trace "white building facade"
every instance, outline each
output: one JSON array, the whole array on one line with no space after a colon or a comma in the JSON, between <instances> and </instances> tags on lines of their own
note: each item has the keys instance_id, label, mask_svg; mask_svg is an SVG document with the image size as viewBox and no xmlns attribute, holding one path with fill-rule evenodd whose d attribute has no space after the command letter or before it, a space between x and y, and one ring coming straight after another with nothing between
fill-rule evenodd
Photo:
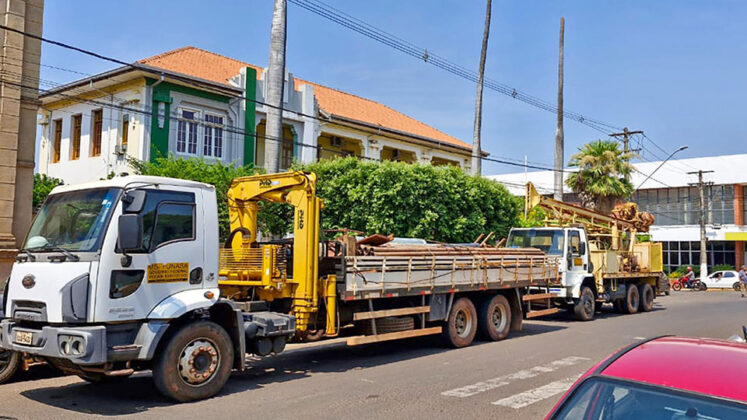
<instances>
[{"instance_id":1,"label":"white building facade","mask_svg":"<svg viewBox=\"0 0 747 420\"><path fill-rule=\"evenodd\" d=\"M66 184L90 181L131 170L129 159L152 161L161 156L192 157L229 164L263 166L265 142L281 140L265 138L266 106L264 102L266 86L263 69L192 47L188 47L140 61L135 67L127 66L58 87L41 95L40 119L41 139L38 172L63 180ZM319 159L344 156L456 165L469 170L471 146L390 108L370 100L298 79L286 72L283 106L284 133L281 150L281 167L287 168L295 161L306 163Z\"/></svg>"}]
</instances>

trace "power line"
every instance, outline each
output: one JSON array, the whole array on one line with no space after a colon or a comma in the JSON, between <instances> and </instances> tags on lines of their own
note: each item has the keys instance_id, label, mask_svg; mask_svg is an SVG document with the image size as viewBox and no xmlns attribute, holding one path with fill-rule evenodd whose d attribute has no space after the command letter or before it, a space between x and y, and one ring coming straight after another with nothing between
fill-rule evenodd
<instances>
[{"instance_id":1,"label":"power line","mask_svg":"<svg viewBox=\"0 0 747 420\"><path fill-rule=\"evenodd\" d=\"M441 57L425 48L419 47L414 44L380 29L320 1L304 0L289 0L291 3L383 44L389 46L406 54L473 82L477 83L477 73L472 70ZM557 113L557 106L487 77L484 80L484 86L503 94L549 112ZM606 134L610 129L619 130L621 129L601 121L585 117L581 114L565 110L564 117L574 120L591 128Z\"/></svg>"}]
</instances>

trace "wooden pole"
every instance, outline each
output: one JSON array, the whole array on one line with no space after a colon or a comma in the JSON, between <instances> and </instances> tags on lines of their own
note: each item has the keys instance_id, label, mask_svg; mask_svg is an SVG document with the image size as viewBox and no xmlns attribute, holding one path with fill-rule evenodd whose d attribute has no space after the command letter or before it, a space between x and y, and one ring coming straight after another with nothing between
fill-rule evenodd
<instances>
[{"instance_id":1,"label":"wooden pole","mask_svg":"<svg viewBox=\"0 0 747 420\"><path fill-rule=\"evenodd\" d=\"M481 132L482 110L483 82L486 57L488 44L491 15L491 10L492 0L487 0L486 13L480 61L479 65L475 111L473 135L472 164L472 173L477 176L481 176Z\"/></svg>"}]
</instances>

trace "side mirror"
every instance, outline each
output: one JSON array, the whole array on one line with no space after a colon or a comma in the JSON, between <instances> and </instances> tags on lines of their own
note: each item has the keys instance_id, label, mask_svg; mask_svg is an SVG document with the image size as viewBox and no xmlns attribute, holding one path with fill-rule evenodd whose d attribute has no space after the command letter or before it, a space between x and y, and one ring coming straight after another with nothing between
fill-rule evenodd
<instances>
[{"instance_id":1,"label":"side mirror","mask_svg":"<svg viewBox=\"0 0 747 420\"><path fill-rule=\"evenodd\" d=\"M579 245L579 254L583 256L586 252L586 243L584 242L580 242Z\"/></svg>"},{"instance_id":2,"label":"side mirror","mask_svg":"<svg viewBox=\"0 0 747 420\"><path fill-rule=\"evenodd\" d=\"M142 216L138 214L124 214L119 216L118 225L118 240L119 248L124 252L140 249L143 244L143 225Z\"/></svg>"}]
</instances>

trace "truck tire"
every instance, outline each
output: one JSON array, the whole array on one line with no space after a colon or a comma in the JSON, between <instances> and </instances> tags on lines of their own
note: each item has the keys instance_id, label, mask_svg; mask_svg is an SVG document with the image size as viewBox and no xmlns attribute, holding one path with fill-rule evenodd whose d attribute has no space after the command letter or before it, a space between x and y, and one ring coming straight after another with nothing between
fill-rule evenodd
<instances>
[{"instance_id":1,"label":"truck tire","mask_svg":"<svg viewBox=\"0 0 747 420\"><path fill-rule=\"evenodd\" d=\"M625 314L634 314L638 312L640 299L639 297L638 288L633 284L628 284L626 287L626 297L622 303L622 308Z\"/></svg>"},{"instance_id":2,"label":"truck tire","mask_svg":"<svg viewBox=\"0 0 747 420\"><path fill-rule=\"evenodd\" d=\"M413 330L414 328L414 318L409 316L402 317L388 317L376 319L376 334L382 334L402 331ZM373 335L373 329L371 324L371 320L360 321L360 332L365 335Z\"/></svg>"},{"instance_id":3,"label":"truck tire","mask_svg":"<svg viewBox=\"0 0 747 420\"><path fill-rule=\"evenodd\" d=\"M470 345L474 339L477 331L477 316L475 307L471 301L465 297L457 299L453 304L451 310L442 330L442 336L446 344L455 348L462 348Z\"/></svg>"},{"instance_id":4,"label":"truck tire","mask_svg":"<svg viewBox=\"0 0 747 420\"><path fill-rule=\"evenodd\" d=\"M588 287L585 286L581 288L581 293L577 303L574 306L573 310L575 319L581 321L589 321L593 319L595 315L595 299L593 291Z\"/></svg>"},{"instance_id":5,"label":"truck tire","mask_svg":"<svg viewBox=\"0 0 747 420\"><path fill-rule=\"evenodd\" d=\"M490 299L486 299L480 304L478 324L480 336L485 339L494 341L498 341L507 337L509 333L511 324L511 309L508 301L503 295L497 294Z\"/></svg>"},{"instance_id":6,"label":"truck tire","mask_svg":"<svg viewBox=\"0 0 747 420\"><path fill-rule=\"evenodd\" d=\"M218 324L208 321L198 321L181 326L173 335L167 337L163 347L159 351L153 366L153 380L158 390L165 396L179 402L193 401L212 397L220 391L230 376L232 368L234 355L232 342L227 332Z\"/></svg>"},{"instance_id":7,"label":"truck tire","mask_svg":"<svg viewBox=\"0 0 747 420\"><path fill-rule=\"evenodd\" d=\"M14 376L23 362L21 354L17 352L8 350L0 349L0 384L7 382Z\"/></svg>"},{"instance_id":8,"label":"truck tire","mask_svg":"<svg viewBox=\"0 0 747 420\"><path fill-rule=\"evenodd\" d=\"M653 306L654 296L655 294L651 285L647 283L644 283L638 286L639 296L639 310L642 312L648 312L652 310Z\"/></svg>"}]
</instances>

